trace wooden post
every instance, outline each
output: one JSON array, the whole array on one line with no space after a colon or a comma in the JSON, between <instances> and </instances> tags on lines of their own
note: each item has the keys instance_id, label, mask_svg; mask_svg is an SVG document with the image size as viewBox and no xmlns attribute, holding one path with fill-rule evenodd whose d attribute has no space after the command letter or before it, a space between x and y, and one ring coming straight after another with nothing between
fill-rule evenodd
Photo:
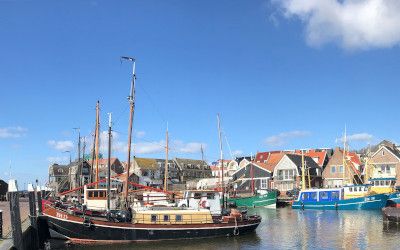
<instances>
[{"instance_id":1,"label":"wooden post","mask_svg":"<svg viewBox=\"0 0 400 250\"><path fill-rule=\"evenodd\" d=\"M16 180L11 180L9 181L8 192L10 204L10 211L11 223L12 231L13 245L16 249L21 250L23 249L22 238L22 231L20 214L19 199L19 194Z\"/></svg>"},{"instance_id":2,"label":"wooden post","mask_svg":"<svg viewBox=\"0 0 400 250\"><path fill-rule=\"evenodd\" d=\"M37 212L38 210L38 215L41 215L42 213L42 194L39 186L36 186L37 200L38 207Z\"/></svg>"},{"instance_id":3,"label":"wooden post","mask_svg":"<svg viewBox=\"0 0 400 250\"><path fill-rule=\"evenodd\" d=\"M35 191L32 184L30 182L28 185L29 206L30 216L30 220L32 228L33 228L32 233L32 240L33 238L32 246L35 246L35 248L40 249L39 246L39 238L37 222L37 213L36 206Z\"/></svg>"},{"instance_id":4,"label":"wooden post","mask_svg":"<svg viewBox=\"0 0 400 250\"><path fill-rule=\"evenodd\" d=\"M4 211L0 210L0 238L3 238L3 212Z\"/></svg>"},{"instance_id":5,"label":"wooden post","mask_svg":"<svg viewBox=\"0 0 400 250\"><path fill-rule=\"evenodd\" d=\"M28 186L29 205L30 216L31 224L34 228L36 225L36 215L37 217L36 205L35 192L32 184L29 183Z\"/></svg>"}]
</instances>

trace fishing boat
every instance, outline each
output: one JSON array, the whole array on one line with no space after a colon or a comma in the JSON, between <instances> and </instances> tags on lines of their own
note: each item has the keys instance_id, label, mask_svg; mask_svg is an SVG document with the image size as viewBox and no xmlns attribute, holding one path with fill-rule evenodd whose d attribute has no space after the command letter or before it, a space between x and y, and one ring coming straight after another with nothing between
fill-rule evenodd
<instances>
[{"instance_id":1,"label":"fishing boat","mask_svg":"<svg viewBox=\"0 0 400 250\"><path fill-rule=\"evenodd\" d=\"M389 197L388 198L387 206L394 206L399 207L400 205L400 192L397 192L395 188L396 178L370 178L369 181L371 185L370 190L371 193L380 194L385 194Z\"/></svg>"},{"instance_id":2,"label":"fishing boat","mask_svg":"<svg viewBox=\"0 0 400 250\"><path fill-rule=\"evenodd\" d=\"M259 207L276 208L277 195L277 191L267 191L265 192L253 194L246 194L234 195L230 196L227 200L228 203L234 203L236 206L241 207Z\"/></svg>"},{"instance_id":3,"label":"fishing boat","mask_svg":"<svg viewBox=\"0 0 400 250\"><path fill-rule=\"evenodd\" d=\"M333 189L312 189L300 191L298 198L293 202L292 207L294 209L311 209L334 210L371 210L382 209L386 204L388 196L384 194L380 194L370 195L362 197L345 199L344 196L344 188L335 188Z\"/></svg>"}]
</instances>

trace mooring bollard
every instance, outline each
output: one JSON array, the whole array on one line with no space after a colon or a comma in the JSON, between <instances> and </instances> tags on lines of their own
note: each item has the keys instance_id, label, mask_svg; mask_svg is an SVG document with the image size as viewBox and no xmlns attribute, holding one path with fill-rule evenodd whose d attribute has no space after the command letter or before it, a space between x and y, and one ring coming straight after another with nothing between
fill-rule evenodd
<instances>
[{"instance_id":1,"label":"mooring bollard","mask_svg":"<svg viewBox=\"0 0 400 250\"><path fill-rule=\"evenodd\" d=\"M20 217L19 196L19 194L16 180L10 180L9 183L8 188L8 192L10 204L10 211L11 223L12 231L13 245L16 249L21 250L23 249L22 238L21 218Z\"/></svg>"}]
</instances>

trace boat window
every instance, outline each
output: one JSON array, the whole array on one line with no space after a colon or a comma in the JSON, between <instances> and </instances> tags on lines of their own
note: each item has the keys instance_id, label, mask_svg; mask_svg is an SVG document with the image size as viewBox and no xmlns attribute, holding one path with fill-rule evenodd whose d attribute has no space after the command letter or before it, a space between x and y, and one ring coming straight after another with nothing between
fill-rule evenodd
<instances>
[{"instance_id":1,"label":"boat window","mask_svg":"<svg viewBox=\"0 0 400 250\"><path fill-rule=\"evenodd\" d=\"M309 193L302 193L302 200L308 200L309 199L308 196L309 198Z\"/></svg>"},{"instance_id":2,"label":"boat window","mask_svg":"<svg viewBox=\"0 0 400 250\"><path fill-rule=\"evenodd\" d=\"M349 187L349 191L352 192L353 190L353 188L351 187Z\"/></svg>"},{"instance_id":3,"label":"boat window","mask_svg":"<svg viewBox=\"0 0 400 250\"><path fill-rule=\"evenodd\" d=\"M382 179L380 182L380 186L384 186L384 181Z\"/></svg>"},{"instance_id":4,"label":"boat window","mask_svg":"<svg viewBox=\"0 0 400 250\"><path fill-rule=\"evenodd\" d=\"M320 199L323 200L327 200L328 198L328 192L324 191L320 192Z\"/></svg>"},{"instance_id":5,"label":"boat window","mask_svg":"<svg viewBox=\"0 0 400 250\"><path fill-rule=\"evenodd\" d=\"M152 214L151 217L151 222L156 222L157 220L157 215Z\"/></svg>"},{"instance_id":6,"label":"boat window","mask_svg":"<svg viewBox=\"0 0 400 250\"><path fill-rule=\"evenodd\" d=\"M386 186L390 186L390 181L388 180L386 180Z\"/></svg>"},{"instance_id":7,"label":"boat window","mask_svg":"<svg viewBox=\"0 0 400 250\"><path fill-rule=\"evenodd\" d=\"M170 221L169 220L169 215L164 215L164 222Z\"/></svg>"},{"instance_id":8,"label":"boat window","mask_svg":"<svg viewBox=\"0 0 400 250\"><path fill-rule=\"evenodd\" d=\"M94 191L94 193L93 197L98 197L98 191Z\"/></svg>"},{"instance_id":9,"label":"boat window","mask_svg":"<svg viewBox=\"0 0 400 250\"><path fill-rule=\"evenodd\" d=\"M317 198L317 194L318 193L315 192L311 193L310 197L311 195L310 200L315 200L316 202Z\"/></svg>"},{"instance_id":10,"label":"boat window","mask_svg":"<svg viewBox=\"0 0 400 250\"><path fill-rule=\"evenodd\" d=\"M364 191L368 191L368 187L364 187Z\"/></svg>"},{"instance_id":11,"label":"boat window","mask_svg":"<svg viewBox=\"0 0 400 250\"><path fill-rule=\"evenodd\" d=\"M215 194L213 193L207 193L207 199L214 199L215 198Z\"/></svg>"},{"instance_id":12,"label":"boat window","mask_svg":"<svg viewBox=\"0 0 400 250\"><path fill-rule=\"evenodd\" d=\"M335 191L331 192L331 200L339 200L339 192L338 191Z\"/></svg>"},{"instance_id":13,"label":"boat window","mask_svg":"<svg viewBox=\"0 0 400 250\"><path fill-rule=\"evenodd\" d=\"M362 187L360 185L359 189L360 193L362 191Z\"/></svg>"},{"instance_id":14,"label":"boat window","mask_svg":"<svg viewBox=\"0 0 400 250\"><path fill-rule=\"evenodd\" d=\"M195 193L194 195L194 199L200 199L202 197L201 193Z\"/></svg>"},{"instance_id":15,"label":"boat window","mask_svg":"<svg viewBox=\"0 0 400 250\"><path fill-rule=\"evenodd\" d=\"M181 221L182 221L182 215L175 215L175 221L178 221L176 222Z\"/></svg>"}]
</instances>

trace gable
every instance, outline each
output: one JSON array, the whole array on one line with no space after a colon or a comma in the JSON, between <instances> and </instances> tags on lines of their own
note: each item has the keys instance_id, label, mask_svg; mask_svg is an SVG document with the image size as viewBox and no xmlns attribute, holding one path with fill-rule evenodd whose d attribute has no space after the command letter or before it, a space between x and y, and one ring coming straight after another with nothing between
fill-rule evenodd
<instances>
[{"instance_id":1,"label":"gable","mask_svg":"<svg viewBox=\"0 0 400 250\"><path fill-rule=\"evenodd\" d=\"M299 174L298 170L295 164L291 161L287 155L285 155L282 158L275 167L274 171L274 175L276 175L278 170L296 169L296 175L300 175Z\"/></svg>"},{"instance_id":2,"label":"gable","mask_svg":"<svg viewBox=\"0 0 400 250\"><path fill-rule=\"evenodd\" d=\"M385 146L381 146L380 149L371 156L371 160L370 161L372 164L377 163L377 164L382 163L396 163L400 162L400 159L390 150Z\"/></svg>"},{"instance_id":3,"label":"gable","mask_svg":"<svg viewBox=\"0 0 400 250\"><path fill-rule=\"evenodd\" d=\"M233 179L236 180L242 178L252 178L253 175L253 178L266 177L271 177L271 173L268 171L257 166L253 164L249 164L245 166L236 171L232 176ZM251 169L252 167L253 169L252 171Z\"/></svg>"}]
</instances>

